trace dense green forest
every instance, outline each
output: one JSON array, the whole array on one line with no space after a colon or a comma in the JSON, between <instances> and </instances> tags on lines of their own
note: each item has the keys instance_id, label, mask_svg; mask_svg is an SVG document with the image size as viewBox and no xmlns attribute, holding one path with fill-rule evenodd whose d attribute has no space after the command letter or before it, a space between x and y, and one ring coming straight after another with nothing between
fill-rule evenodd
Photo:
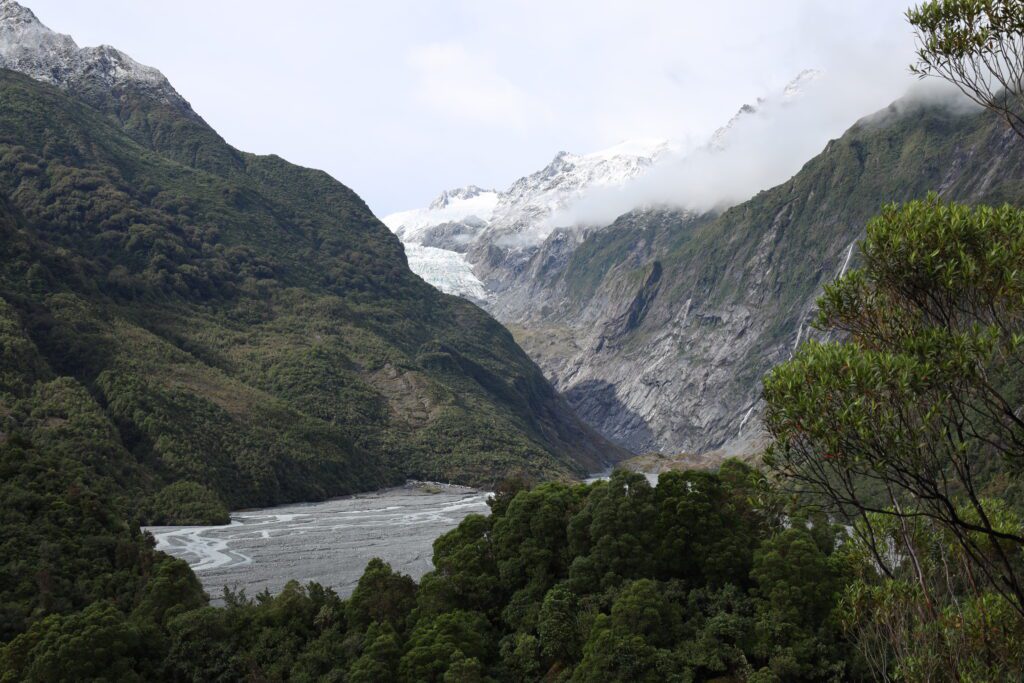
<instances>
[{"instance_id":1,"label":"dense green forest","mask_svg":"<svg viewBox=\"0 0 1024 683\"><path fill-rule=\"evenodd\" d=\"M670 473L652 488L643 476L618 471L611 480L586 486L550 483L528 490L506 489L493 500L491 516L472 516L434 544L436 570L416 584L377 560L371 563L348 601L319 586L291 584L277 597L230 595L225 608L195 607L202 602L195 581L176 561L155 562L145 582L120 581L111 597L73 614L40 619L4 649L2 663L14 679L71 680L114 671L145 679L222 680L474 681L479 680L705 680L726 675L731 680L823 680L857 673L856 661L833 613L841 587L853 577L852 549L836 552L836 529L821 519L786 524L762 474L734 461L715 473Z\"/></svg>"}]
</instances>

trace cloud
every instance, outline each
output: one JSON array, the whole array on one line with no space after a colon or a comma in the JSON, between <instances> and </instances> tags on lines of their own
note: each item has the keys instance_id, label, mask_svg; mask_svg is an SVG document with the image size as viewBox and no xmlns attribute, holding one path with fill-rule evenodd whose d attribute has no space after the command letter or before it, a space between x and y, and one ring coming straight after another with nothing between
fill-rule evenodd
<instances>
[{"instance_id":1,"label":"cloud","mask_svg":"<svg viewBox=\"0 0 1024 683\"><path fill-rule=\"evenodd\" d=\"M550 118L550 112L542 101L501 75L493 64L483 56L471 53L459 42L426 44L413 49L409 55L409 63L416 75L413 94L416 100L445 116L500 127L523 129L536 122Z\"/></svg>"},{"instance_id":2,"label":"cloud","mask_svg":"<svg viewBox=\"0 0 1024 683\"><path fill-rule=\"evenodd\" d=\"M904 114L917 105L946 106L956 113L966 113L978 110L950 85L935 81L914 84L908 89L904 81L870 78L868 73L839 69L804 84L798 94L769 96L761 100L754 111L737 116L719 145L706 145L669 157L621 187L593 187L572 204L548 218L547 228L608 225L621 215L635 209L660 206L676 207L700 213L722 210L749 198L758 192L783 183L797 173L804 164L822 151L829 140L836 138L866 114L865 122L884 124L889 116Z\"/></svg>"}]
</instances>

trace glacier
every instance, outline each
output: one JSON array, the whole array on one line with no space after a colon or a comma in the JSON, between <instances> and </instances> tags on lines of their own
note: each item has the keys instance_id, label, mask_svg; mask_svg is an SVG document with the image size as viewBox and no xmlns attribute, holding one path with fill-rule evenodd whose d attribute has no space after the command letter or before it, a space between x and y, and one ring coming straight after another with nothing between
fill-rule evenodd
<instances>
[{"instance_id":1,"label":"glacier","mask_svg":"<svg viewBox=\"0 0 1024 683\"><path fill-rule=\"evenodd\" d=\"M456 295L479 302L486 301L487 293L482 282L474 275L471 264L466 260L465 254L450 250L410 243L403 244L410 269L429 283L444 293Z\"/></svg>"}]
</instances>

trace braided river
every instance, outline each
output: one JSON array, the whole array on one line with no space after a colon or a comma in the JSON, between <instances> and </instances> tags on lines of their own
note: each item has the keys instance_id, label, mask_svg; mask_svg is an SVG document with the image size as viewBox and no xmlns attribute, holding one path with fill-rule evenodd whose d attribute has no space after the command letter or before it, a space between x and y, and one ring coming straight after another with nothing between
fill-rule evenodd
<instances>
[{"instance_id":1,"label":"braided river","mask_svg":"<svg viewBox=\"0 0 1024 683\"><path fill-rule=\"evenodd\" d=\"M299 504L231 513L231 524L220 526L162 526L146 528L156 539L157 549L187 561L215 603L220 602L224 587L244 591L249 598L266 589L277 594L291 578L303 583L315 581L347 596L352 592L369 559L379 556L394 568L417 579L432 568L432 541L453 528L469 514L489 514L487 499L491 494L463 487L411 482L405 486L315 503Z\"/></svg>"}]
</instances>

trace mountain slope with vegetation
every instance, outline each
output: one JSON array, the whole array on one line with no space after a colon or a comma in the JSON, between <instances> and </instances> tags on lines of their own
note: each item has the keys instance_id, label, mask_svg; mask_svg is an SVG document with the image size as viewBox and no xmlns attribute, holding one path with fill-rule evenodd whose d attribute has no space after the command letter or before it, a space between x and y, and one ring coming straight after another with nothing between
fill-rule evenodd
<instances>
[{"instance_id":1,"label":"mountain slope with vegetation","mask_svg":"<svg viewBox=\"0 0 1024 683\"><path fill-rule=\"evenodd\" d=\"M146 494L176 482L192 482L188 490L232 508L320 498L395 483L411 477L489 484L511 473L543 478L577 475L598 467L618 453L580 423L506 331L475 306L435 291L408 270L401 245L353 192L321 172L296 167L276 157L259 157L234 151L199 119L140 93L119 99L132 113L119 119L45 84L5 70L0 73L0 224L3 258L0 290L13 332L37 350L42 376L74 378L115 426L117 439L139 465ZM4 394L3 409L33 389L27 376L21 394ZM3 431L16 433L22 426L12 412ZM178 519L172 505L150 519Z\"/></svg>"}]
</instances>

